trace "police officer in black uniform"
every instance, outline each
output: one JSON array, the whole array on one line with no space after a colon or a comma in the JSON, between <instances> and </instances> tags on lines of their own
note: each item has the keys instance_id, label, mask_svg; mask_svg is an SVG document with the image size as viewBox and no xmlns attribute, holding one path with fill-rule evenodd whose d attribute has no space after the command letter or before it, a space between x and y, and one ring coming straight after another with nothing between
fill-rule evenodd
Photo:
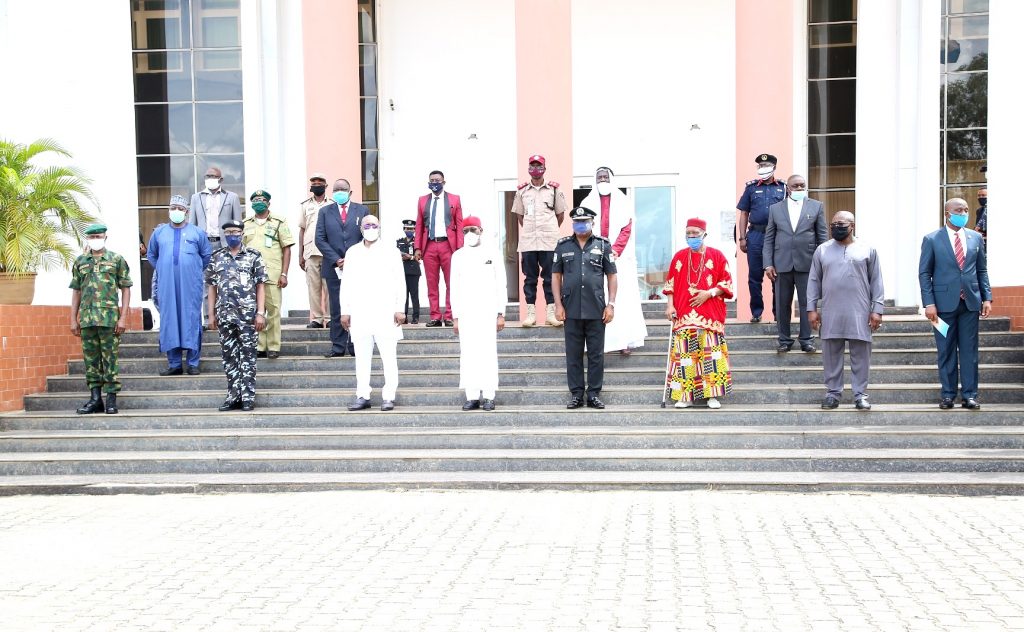
<instances>
[{"instance_id":1,"label":"police officer in black uniform","mask_svg":"<svg viewBox=\"0 0 1024 632\"><path fill-rule=\"evenodd\" d=\"M554 252L552 272L552 285L557 319L564 322L567 380L571 396L567 404L568 409L580 408L585 402L588 407L602 409L606 406L599 398L603 383L604 337L606 324L613 319L617 288L616 269L610 242L592 232L596 212L584 207L576 207L570 213L574 235L559 239ZM586 346L588 368L585 382L583 364L584 342ZM608 301L605 301L605 277L607 277Z\"/></svg>"},{"instance_id":2,"label":"police officer in black uniform","mask_svg":"<svg viewBox=\"0 0 1024 632\"><path fill-rule=\"evenodd\" d=\"M777 158L769 153L756 156L755 161L758 166L758 178L747 182L737 206L740 213L737 229L739 248L747 255L748 267L748 283L750 298L751 322L760 323L765 306L765 301L762 295L762 284L764 276L763 256L762 252L766 227L768 223L770 206L786 198L786 186L784 181L777 180L774 176ZM774 319L774 308L771 296L768 300Z\"/></svg>"},{"instance_id":3,"label":"police officer in black uniform","mask_svg":"<svg viewBox=\"0 0 1024 632\"><path fill-rule=\"evenodd\" d=\"M406 294L406 302L405 309L406 321L410 324L418 324L420 309L418 293L421 271L419 262L414 257L415 247L414 238L415 220L407 219L402 221L403 229L405 236L397 240L397 247L401 253L405 272ZM410 300L411 301L412 311L410 315Z\"/></svg>"}]
</instances>

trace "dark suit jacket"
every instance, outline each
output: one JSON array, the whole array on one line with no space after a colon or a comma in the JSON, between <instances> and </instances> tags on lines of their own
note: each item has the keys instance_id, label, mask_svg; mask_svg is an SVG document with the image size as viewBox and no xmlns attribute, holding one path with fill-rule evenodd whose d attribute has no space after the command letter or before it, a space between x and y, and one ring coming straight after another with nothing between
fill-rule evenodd
<instances>
[{"instance_id":1,"label":"dark suit jacket","mask_svg":"<svg viewBox=\"0 0 1024 632\"><path fill-rule=\"evenodd\" d=\"M367 206L349 201L346 219L344 226L341 221L340 210L338 204L333 202L319 209L315 237L315 242L317 247L323 255L323 264L321 268L321 276L328 279L332 278L337 279L334 264L338 258L344 258L348 249L362 240L360 225L361 219L370 212Z\"/></svg>"},{"instance_id":2,"label":"dark suit jacket","mask_svg":"<svg viewBox=\"0 0 1024 632\"><path fill-rule=\"evenodd\" d=\"M769 206L769 220L766 228L762 254L765 268L774 267L777 273L797 272L810 272L813 253L819 245L828 241L824 208L822 202L810 198L806 198L796 227L791 226L787 199Z\"/></svg>"},{"instance_id":3,"label":"dark suit jacket","mask_svg":"<svg viewBox=\"0 0 1024 632\"><path fill-rule=\"evenodd\" d=\"M443 195L444 209L444 218L446 222L448 242L453 252L463 246L462 222L463 218L460 196L445 191ZM427 243L427 231L429 219L429 208L427 204L433 196L432 193L419 198L414 240L415 240L415 250L424 251ZM441 218L435 218L436 222Z\"/></svg>"},{"instance_id":4,"label":"dark suit jacket","mask_svg":"<svg viewBox=\"0 0 1024 632\"><path fill-rule=\"evenodd\" d=\"M992 301L992 293L987 268L987 261L982 237L978 232L965 228L960 229L966 237L965 261L963 271L959 266L945 226L925 236L923 240L919 265L919 280L923 306L935 305L939 313L953 312L957 309L962 291L967 309L971 311L980 311L982 301Z\"/></svg>"}]
</instances>

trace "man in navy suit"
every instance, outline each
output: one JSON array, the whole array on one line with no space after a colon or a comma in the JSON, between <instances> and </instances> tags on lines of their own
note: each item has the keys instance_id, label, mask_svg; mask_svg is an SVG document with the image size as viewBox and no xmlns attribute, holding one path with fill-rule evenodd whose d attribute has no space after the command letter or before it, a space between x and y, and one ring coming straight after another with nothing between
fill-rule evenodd
<instances>
[{"instance_id":1,"label":"man in navy suit","mask_svg":"<svg viewBox=\"0 0 1024 632\"><path fill-rule=\"evenodd\" d=\"M362 241L360 223L363 217L370 213L367 206L357 203L351 202L351 190L349 182L343 178L334 181L332 197L333 202L321 208L318 215L315 242L323 256L321 274L326 284L330 303L330 335L333 349L325 357L341 357L347 354L355 356L355 349L348 333L340 324L340 289L346 252L351 247Z\"/></svg>"},{"instance_id":2,"label":"man in navy suit","mask_svg":"<svg viewBox=\"0 0 1024 632\"><path fill-rule=\"evenodd\" d=\"M953 409L959 381L962 407L973 410L981 409L978 400L978 381L979 315L987 318L991 309L992 296L982 236L978 232L965 228L969 215L967 202L959 197L946 201L944 208L946 222L944 227L927 235L923 240L919 268L920 287L926 318L938 325L940 319L949 325L945 337L936 329L935 336L938 352L938 367L942 391L939 408Z\"/></svg>"}]
</instances>

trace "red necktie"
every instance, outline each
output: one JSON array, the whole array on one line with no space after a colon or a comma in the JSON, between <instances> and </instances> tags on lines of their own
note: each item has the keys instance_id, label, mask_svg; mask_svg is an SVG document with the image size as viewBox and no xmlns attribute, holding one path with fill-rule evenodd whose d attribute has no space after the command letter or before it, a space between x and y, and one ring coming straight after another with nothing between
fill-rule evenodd
<instances>
[{"instance_id":1,"label":"red necktie","mask_svg":"<svg viewBox=\"0 0 1024 632\"><path fill-rule=\"evenodd\" d=\"M347 203L346 205L342 205L341 210L341 219L342 223L345 223L347 216Z\"/></svg>"},{"instance_id":2,"label":"red necktie","mask_svg":"<svg viewBox=\"0 0 1024 632\"><path fill-rule=\"evenodd\" d=\"M960 269L963 270L965 261L965 256L960 239L960 233L955 233L955 255ZM966 297L962 289L959 297L963 299Z\"/></svg>"}]
</instances>

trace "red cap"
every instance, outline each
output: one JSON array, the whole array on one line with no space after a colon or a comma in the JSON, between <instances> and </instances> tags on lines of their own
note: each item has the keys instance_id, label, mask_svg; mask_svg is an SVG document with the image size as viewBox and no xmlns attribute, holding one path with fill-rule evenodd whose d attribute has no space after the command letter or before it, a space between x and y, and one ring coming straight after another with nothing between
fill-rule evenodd
<instances>
[{"instance_id":1,"label":"red cap","mask_svg":"<svg viewBox=\"0 0 1024 632\"><path fill-rule=\"evenodd\" d=\"M537 154L529 157L528 163L538 162L541 164L546 166L546 159L541 155Z\"/></svg>"},{"instance_id":2,"label":"red cap","mask_svg":"<svg viewBox=\"0 0 1024 632\"><path fill-rule=\"evenodd\" d=\"M463 228L469 227L473 227L482 228L480 218L476 216L468 216L463 219Z\"/></svg>"},{"instance_id":3,"label":"red cap","mask_svg":"<svg viewBox=\"0 0 1024 632\"><path fill-rule=\"evenodd\" d=\"M707 226L706 221L699 218L691 218L687 220L686 226L687 228L692 227L700 228L701 230L706 231Z\"/></svg>"}]
</instances>

